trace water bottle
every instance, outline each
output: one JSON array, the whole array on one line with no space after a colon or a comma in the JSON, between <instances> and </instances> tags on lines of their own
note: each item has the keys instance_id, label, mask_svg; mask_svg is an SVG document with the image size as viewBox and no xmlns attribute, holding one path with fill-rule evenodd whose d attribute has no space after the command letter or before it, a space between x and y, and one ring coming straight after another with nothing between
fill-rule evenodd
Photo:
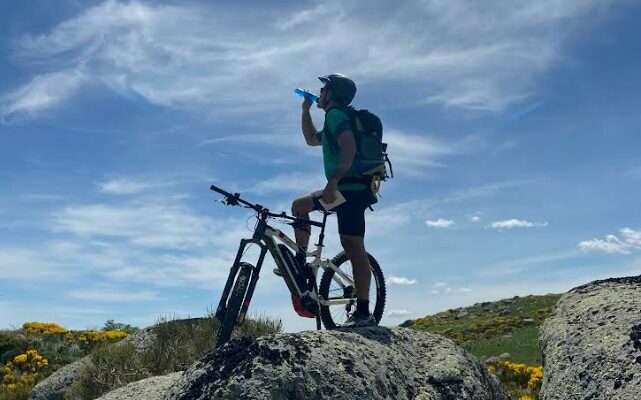
<instances>
[{"instance_id":1,"label":"water bottle","mask_svg":"<svg viewBox=\"0 0 641 400\"><path fill-rule=\"evenodd\" d=\"M300 88L296 88L294 92L298 96L306 98L315 103L317 103L319 99L320 98L316 95L308 91L304 90Z\"/></svg>"}]
</instances>

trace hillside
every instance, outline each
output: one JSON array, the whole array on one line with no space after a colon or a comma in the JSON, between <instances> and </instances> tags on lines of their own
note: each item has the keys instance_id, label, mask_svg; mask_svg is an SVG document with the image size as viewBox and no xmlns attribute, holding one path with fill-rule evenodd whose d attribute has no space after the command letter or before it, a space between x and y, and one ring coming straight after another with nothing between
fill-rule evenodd
<instances>
[{"instance_id":1,"label":"hillside","mask_svg":"<svg viewBox=\"0 0 641 400\"><path fill-rule=\"evenodd\" d=\"M200 337L209 338L195 348L182 351L173 348L168 352L167 344L173 340L162 341L151 347L161 349L146 357L132 357L132 350L125 346L101 347L96 345L118 341L127 335L117 326L106 325L103 331L69 331L55 324L27 323L19 331L3 331L0 337L0 352L5 369L0 375L0 399L23 400L33 386L59 369L66 374L61 367L87 355L94 363L92 371L79 381L76 377L60 389L64 392L73 380L77 380L75 387L70 389L81 398L93 398L131 381L184 369L212 344L207 341L214 337L215 326L209 327L198 335L191 331L182 332L176 324L159 324L168 328L157 332L165 331L167 338L186 337ZM404 322L402 326L448 337L482 361L490 357L510 353L503 365L496 358L493 364L487 363L488 370L497 374L512 399L520 399L529 381L535 389L531 393L537 393L541 382L537 370L542 361L538 346L539 327L562 295L549 294L542 296L531 295L492 302L477 303L471 306L448 310L432 315ZM112 371L120 359L137 360L136 365L130 367L144 371L138 376L123 379L119 377L106 379L115 381L97 391L94 377L105 376L101 370ZM265 321L258 321L258 325L265 325L264 329L251 329L239 332L239 336L258 336L264 333L280 331L280 327ZM147 365L151 359L157 359L160 353L185 354L185 360L166 360L160 365ZM43 382L39 387L39 392L49 392L53 390ZM29 363L37 363L35 373L25 370ZM194 340L180 341L188 344ZM144 332L140 332L131 338L137 337ZM26 361L20 364L21 356ZM56 378L47 382L57 382Z\"/></svg>"},{"instance_id":2,"label":"hillside","mask_svg":"<svg viewBox=\"0 0 641 400\"><path fill-rule=\"evenodd\" d=\"M538 345L539 329L545 318L550 315L554 306L560 298L562 294L547 294L545 295L530 295L522 297L516 296L509 299L504 299L494 302L487 302L477 303L471 306L448 310L413 320L406 321L401 325L415 329L447 336L482 360L494 356L498 356L507 352L511 361L520 363L540 365L542 361Z\"/></svg>"}]
</instances>

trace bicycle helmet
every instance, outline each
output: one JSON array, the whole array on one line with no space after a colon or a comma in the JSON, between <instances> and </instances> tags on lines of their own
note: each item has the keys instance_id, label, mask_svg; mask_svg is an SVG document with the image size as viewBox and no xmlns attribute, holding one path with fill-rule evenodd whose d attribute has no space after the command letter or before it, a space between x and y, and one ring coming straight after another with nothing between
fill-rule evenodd
<instances>
[{"instance_id":1,"label":"bicycle helmet","mask_svg":"<svg viewBox=\"0 0 641 400\"><path fill-rule=\"evenodd\" d=\"M356 93L356 86L354 82L349 78L341 74L335 73L320 77L319 76L319 80L332 90L338 101L342 101L345 105L349 105L353 99Z\"/></svg>"}]
</instances>

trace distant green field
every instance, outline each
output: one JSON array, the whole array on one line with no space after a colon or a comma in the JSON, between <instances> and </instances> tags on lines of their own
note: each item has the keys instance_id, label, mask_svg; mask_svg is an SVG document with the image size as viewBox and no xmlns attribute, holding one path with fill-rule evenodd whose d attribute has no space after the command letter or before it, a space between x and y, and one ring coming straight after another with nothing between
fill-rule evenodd
<instances>
[{"instance_id":1,"label":"distant green field","mask_svg":"<svg viewBox=\"0 0 641 400\"><path fill-rule=\"evenodd\" d=\"M497 356L505 352L510 353L510 360L514 362L523 363L530 365L541 365L542 361L540 350L538 346L539 327L524 327L515 330L509 334L488 339L467 342L461 346L479 358L484 359L493 356Z\"/></svg>"},{"instance_id":2,"label":"distant green field","mask_svg":"<svg viewBox=\"0 0 641 400\"><path fill-rule=\"evenodd\" d=\"M545 295L531 295L492 302L477 303L471 306L452 310L448 310L411 321L406 321L403 325L416 329L444 335L452 339L473 354L481 359L506 353L510 354L509 360L515 362L540 365L542 361L538 345L539 327L551 312L561 295L556 293Z\"/></svg>"}]
</instances>

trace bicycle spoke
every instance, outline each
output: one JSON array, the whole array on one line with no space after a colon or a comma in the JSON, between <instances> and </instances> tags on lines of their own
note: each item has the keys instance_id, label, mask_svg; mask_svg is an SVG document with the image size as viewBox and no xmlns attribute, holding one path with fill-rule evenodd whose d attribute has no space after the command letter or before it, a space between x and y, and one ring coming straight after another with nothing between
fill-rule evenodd
<instances>
[{"instance_id":1,"label":"bicycle spoke","mask_svg":"<svg viewBox=\"0 0 641 400\"><path fill-rule=\"evenodd\" d=\"M343 322L345 318L346 319L342 313L343 312L345 312L345 310L338 309L333 312L332 313L332 319L337 322ZM335 318L338 316L340 318Z\"/></svg>"}]
</instances>

